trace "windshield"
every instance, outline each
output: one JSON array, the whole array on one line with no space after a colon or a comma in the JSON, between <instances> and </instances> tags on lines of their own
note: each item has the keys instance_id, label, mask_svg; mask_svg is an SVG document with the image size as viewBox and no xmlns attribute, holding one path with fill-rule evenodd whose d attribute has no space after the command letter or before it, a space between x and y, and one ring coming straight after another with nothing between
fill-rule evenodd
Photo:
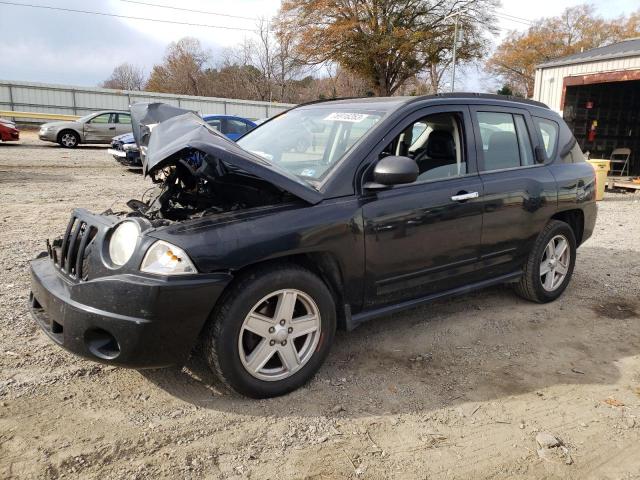
<instances>
[{"instance_id":1,"label":"windshield","mask_svg":"<svg viewBox=\"0 0 640 480\"><path fill-rule=\"evenodd\" d=\"M360 138L367 132L384 116L385 112L360 108L337 106L319 106L294 109L279 116L243 136L237 143L244 149L252 152L303 179L312 183L322 180L328 173Z\"/></svg>"},{"instance_id":2,"label":"windshield","mask_svg":"<svg viewBox=\"0 0 640 480\"><path fill-rule=\"evenodd\" d=\"M82 117L77 120L75 122L84 123L96 115L96 112L93 112Z\"/></svg>"}]
</instances>

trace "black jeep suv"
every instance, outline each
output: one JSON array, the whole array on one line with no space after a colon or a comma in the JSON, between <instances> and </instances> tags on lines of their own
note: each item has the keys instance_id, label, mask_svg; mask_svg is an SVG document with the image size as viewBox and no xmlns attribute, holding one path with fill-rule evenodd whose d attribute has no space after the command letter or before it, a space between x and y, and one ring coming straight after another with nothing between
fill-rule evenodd
<instances>
[{"instance_id":1,"label":"black jeep suv","mask_svg":"<svg viewBox=\"0 0 640 480\"><path fill-rule=\"evenodd\" d=\"M536 302L550 302L562 294L572 275L577 247L592 234L596 217L594 172L562 119L541 103L491 95L454 94L441 96L352 99L302 105L273 118L234 143L218 133L195 114L162 104L138 104L131 107L136 139L142 151L144 172L156 183L157 191L148 201L129 200L129 211L95 214L76 208L62 237L47 243L48 251L32 262L31 309L38 323L53 340L73 352L101 362L137 368L182 364L199 342L213 371L233 390L252 397L268 397L287 393L311 379L327 355L337 326L349 330L366 320L437 299L500 283L512 283L519 295ZM309 137L309 147L302 153L286 147L300 132Z\"/></svg>"}]
</instances>

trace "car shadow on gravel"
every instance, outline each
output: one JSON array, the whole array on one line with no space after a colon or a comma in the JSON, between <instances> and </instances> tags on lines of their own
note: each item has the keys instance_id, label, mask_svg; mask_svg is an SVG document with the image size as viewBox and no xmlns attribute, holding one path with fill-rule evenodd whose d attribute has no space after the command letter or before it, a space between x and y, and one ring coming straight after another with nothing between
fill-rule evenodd
<instances>
[{"instance_id":1,"label":"car shadow on gravel","mask_svg":"<svg viewBox=\"0 0 640 480\"><path fill-rule=\"evenodd\" d=\"M167 369L143 372L144 377L175 397L202 408L245 414L280 416L334 414L337 408L342 416L359 416L431 410L463 403L492 401L506 396L535 393L541 398L546 387L559 384L612 384L621 376L617 363L622 358L640 353L640 309L636 299L599 297L586 302L573 284L559 301L544 305L530 303L516 297L508 287L496 287L372 321L351 332L338 332L335 344L326 363L310 384L283 397L258 402L229 393L196 355L183 369ZM603 315L602 308L614 309L615 313L609 316Z\"/></svg>"}]
</instances>

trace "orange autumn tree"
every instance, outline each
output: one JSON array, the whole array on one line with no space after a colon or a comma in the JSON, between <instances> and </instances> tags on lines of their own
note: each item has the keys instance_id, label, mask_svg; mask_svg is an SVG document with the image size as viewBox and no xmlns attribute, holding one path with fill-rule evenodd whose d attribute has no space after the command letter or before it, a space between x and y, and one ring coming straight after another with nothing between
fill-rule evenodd
<instances>
[{"instance_id":1,"label":"orange autumn tree","mask_svg":"<svg viewBox=\"0 0 640 480\"><path fill-rule=\"evenodd\" d=\"M486 64L486 69L501 78L502 82L510 87L514 92L531 97L533 93L535 70L536 65L557 58L617 42L624 39L640 36L640 10L627 17L623 16L610 20L606 20L596 14L592 5L581 5L567 9L557 17L539 19L525 32L510 32Z\"/></svg>"},{"instance_id":2,"label":"orange autumn tree","mask_svg":"<svg viewBox=\"0 0 640 480\"><path fill-rule=\"evenodd\" d=\"M480 58L486 53L487 41L484 34L495 31L495 18L493 14L498 0L284 0L277 19L277 27L280 33L294 39L295 53L307 64L335 64L367 81L376 95L385 96L394 94L404 83L422 73L430 73L436 63L440 66L450 64L454 32L454 21L451 15L459 9L464 12L459 18L459 25L464 34L462 43L458 46L457 58L463 62Z\"/></svg>"}]
</instances>

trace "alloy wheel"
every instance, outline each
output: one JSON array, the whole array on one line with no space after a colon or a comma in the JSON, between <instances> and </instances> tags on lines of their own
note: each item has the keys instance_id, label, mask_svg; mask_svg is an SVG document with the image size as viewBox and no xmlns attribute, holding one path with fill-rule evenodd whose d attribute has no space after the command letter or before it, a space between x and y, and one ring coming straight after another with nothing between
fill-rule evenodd
<instances>
[{"instance_id":1,"label":"alloy wheel","mask_svg":"<svg viewBox=\"0 0 640 480\"><path fill-rule=\"evenodd\" d=\"M242 364L248 373L259 380L275 381L287 378L299 371L313 356L319 341L321 329L321 319L318 307L312 298L302 291L291 289L285 289L270 293L255 304L245 318L241 328L238 340L239 353Z\"/></svg>"},{"instance_id":2,"label":"alloy wheel","mask_svg":"<svg viewBox=\"0 0 640 480\"><path fill-rule=\"evenodd\" d=\"M568 240L562 235L555 235L548 243L544 251L540 265L540 279L543 287L546 291L551 292L557 289L563 282L568 272L571 258L571 251Z\"/></svg>"},{"instance_id":3,"label":"alloy wheel","mask_svg":"<svg viewBox=\"0 0 640 480\"><path fill-rule=\"evenodd\" d=\"M70 133L66 133L61 136L61 143L66 147L74 147L76 144L76 136Z\"/></svg>"}]
</instances>

